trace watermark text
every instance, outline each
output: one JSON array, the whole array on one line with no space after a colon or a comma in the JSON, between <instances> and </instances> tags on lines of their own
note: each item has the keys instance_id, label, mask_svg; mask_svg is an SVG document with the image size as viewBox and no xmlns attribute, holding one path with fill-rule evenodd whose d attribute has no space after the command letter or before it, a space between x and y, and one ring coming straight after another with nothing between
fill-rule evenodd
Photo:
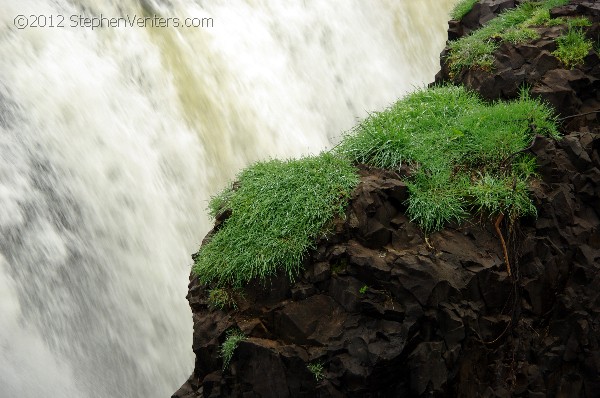
<instances>
[{"instance_id":1,"label":"watermark text","mask_svg":"<svg viewBox=\"0 0 600 398\"><path fill-rule=\"evenodd\" d=\"M15 27L19 29L32 28L85 28L89 29L116 28L131 28L135 27L142 28L211 28L215 25L213 18L195 18L163 17L157 15L149 16L127 15L119 17L111 17L100 14L99 16L69 15L68 16L57 14L53 15L33 14L28 15L17 15L13 21Z\"/></svg>"}]
</instances>

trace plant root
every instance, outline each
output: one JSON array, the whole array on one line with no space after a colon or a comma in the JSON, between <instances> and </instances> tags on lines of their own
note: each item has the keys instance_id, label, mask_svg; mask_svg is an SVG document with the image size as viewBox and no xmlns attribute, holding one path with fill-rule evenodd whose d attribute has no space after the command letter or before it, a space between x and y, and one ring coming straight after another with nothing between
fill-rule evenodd
<instances>
[{"instance_id":1,"label":"plant root","mask_svg":"<svg viewBox=\"0 0 600 398\"><path fill-rule=\"evenodd\" d=\"M434 248L429 241L429 239L426 235L425 238L425 240L424 238L426 244L428 247L428 248L433 250Z\"/></svg>"},{"instance_id":2,"label":"plant root","mask_svg":"<svg viewBox=\"0 0 600 398\"><path fill-rule=\"evenodd\" d=\"M500 213L495 223L495 228L498 235L500 239L502 247L506 265L508 275L512 277L511 268L508 255L507 247L504 238L500 229L500 224L504 218L504 214Z\"/></svg>"}]
</instances>

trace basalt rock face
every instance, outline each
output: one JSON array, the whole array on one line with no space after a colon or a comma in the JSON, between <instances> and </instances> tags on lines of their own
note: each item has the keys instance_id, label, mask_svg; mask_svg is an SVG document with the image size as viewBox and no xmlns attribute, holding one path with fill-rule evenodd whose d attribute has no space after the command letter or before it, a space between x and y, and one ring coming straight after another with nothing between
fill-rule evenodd
<instances>
[{"instance_id":1,"label":"basalt rock face","mask_svg":"<svg viewBox=\"0 0 600 398\"><path fill-rule=\"evenodd\" d=\"M559 32L547 28L540 40L521 46L503 45L496 55L497 72L467 71L454 78L491 99L515 97L519 83L528 82L534 93L553 103L564 120L565 136L560 142L538 136L529 150L537 157L539 180L531 186L539 217L523 219L509 229L503 222L513 274L509 277L501 245L491 219L476 219L466 225L455 225L427 237L405 216L407 192L405 173L361 168L361 182L353 194L345 219L335 220L332 234L321 239L307 258L305 272L292 283L281 275L265 285L259 283L246 287L243 296L237 296L238 308L224 311L210 308L207 289L192 274L188 298L193 312L195 368L191 376L173 398L222 397L600 397L600 126L598 114L571 117L598 109L598 57L590 53L584 65L567 71L551 56L552 38ZM239 344L227 369L223 370L219 350L230 328L240 328L248 338ZM512 2L484 1L469 23L475 24L501 9L496 5ZM552 12L596 15L594 2L577 2L578 5L557 9ZM323 371L318 381L308 364L321 364ZM443 68L438 80L449 80L447 70Z\"/></svg>"},{"instance_id":2,"label":"basalt rock face","mask_svg":"<svg viewBox=\"0 0 600 398\"><path fill-rule=\"evenodd\" d=\"M553 106L561 116L570 116L600 109L600 58L596 51L590 51L583 64L572 69L565 68L552 53L557 49L556 39L566 31L565 26L533 28L541 35L539 39L520 44L502 43L494 54L495 62L493 72L472 68L453 75L446 60L448 53L447 48L441 55L441 69L436 78L436 83L451 82L464 85L478 92L488 100L517 98L522 87L529 87L532 95L541 97ZM461 22L455 21L450 22L449 38L458 38L479 27L493 16L509 7L514 5L515 1L501 0L483 0ZM569 5L551 9L551 17L563 17L586 16L592 21L592 26L585 28L586 36L597 44L600 39L600 1L573 0ZM572 118L564 126L567 131L586 125L596 120L596 113L585 117Z\"/></svg>"}]
</instances>

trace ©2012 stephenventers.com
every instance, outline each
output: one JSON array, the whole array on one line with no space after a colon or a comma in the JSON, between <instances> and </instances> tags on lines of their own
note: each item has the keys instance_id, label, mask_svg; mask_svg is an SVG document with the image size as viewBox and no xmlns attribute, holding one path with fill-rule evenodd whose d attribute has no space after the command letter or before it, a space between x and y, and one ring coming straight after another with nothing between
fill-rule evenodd
<instances>
[{"instance_id":1,"label":"\u00a92012 stephenventers.com","mask_svg":"<svg viewBox=\"0 0 600 398\"><path fill-rule=\"evenodd\" d=\"M148 16L128 15L117 17L111 17L101 14L98 16L90 16L74 14L69 16L58 14L51 15L37 14L32 14L28 15L17 15L13 21L15 27L19 29L32 28L87 28L89 29L134 27L143 28L210 28L214 26L214 22L213 18L207 17L188 17L184 18L176 17L165 17L156 15Z\"/></svg>"}]
</instances>

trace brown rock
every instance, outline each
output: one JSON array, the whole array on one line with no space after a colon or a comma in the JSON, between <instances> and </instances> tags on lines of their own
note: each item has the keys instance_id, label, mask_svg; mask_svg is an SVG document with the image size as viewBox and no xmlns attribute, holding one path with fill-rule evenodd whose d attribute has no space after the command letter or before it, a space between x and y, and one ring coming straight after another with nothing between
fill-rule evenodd
<instances>
[{"instance_id":1,"label":"brown rock","mask_svg":"<svg viewBox=\"0 0 600 398\"><path fill-rule=\"evenodd\" d=\"M479 70L465 71L451 79L445 64L435 80L462 82L491 100L514 98L523 83L532 87L531 92L553 104L564 121L565 138L559 142L538 136L530 150L537 158L539 179L530 186L539 217L519 220L506 234L514 277L508 277L498 237L487 219L447 229L426 237L405 215L407 190L404 179L410 171L393 172L361 167L361 182L353 195L345 218L335 221L334 235L316 242L316 249L307 256L305 273L294 282L280 275L268 284L250 283L238 310L215 311L208 308L207 289L192 276L187 297L193 312L195 370L173 398L228 397L443 397L447 396L480 397L596 397L600 388L600 120L597 111L600 103L600 61L597 56L587 56L585 65L567 71L551 53L560 28L540 28L541 39L515 46L504 44L496 55L498 69L494 74ZM506 0L483 0L460 22L451 22L451 35L464 35L515 2ZM571 16L582 12L595 21L589 32L600 33L600 2L574 0L571 5L552 10L553 15ZM219 349L228 328L240 327L249 337L238 345L229 368L223 372ZM318 380L306 365L321 363L323 379Z\"/></svg>"}]
</instances>

